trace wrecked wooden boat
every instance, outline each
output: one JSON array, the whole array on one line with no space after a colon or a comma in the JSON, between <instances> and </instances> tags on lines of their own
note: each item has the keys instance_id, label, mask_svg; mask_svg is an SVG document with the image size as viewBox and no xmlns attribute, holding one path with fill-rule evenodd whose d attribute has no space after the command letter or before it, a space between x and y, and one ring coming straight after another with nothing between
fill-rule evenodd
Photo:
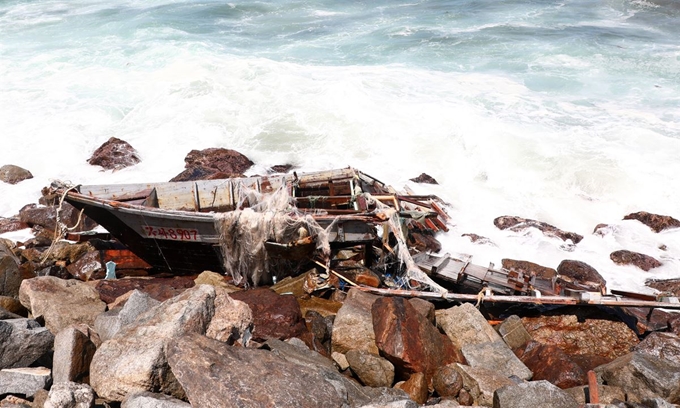
<instances>
[{"instance_id":1,"label":"wrecked wooden boat","mask_svg":"<svg viewBox=\"0 0 680 408\"><path fill-rule=\"evenodd\" d=\"M327 263L332 249L361 245L368 252L385 231L384 245L392 250L386 236L392 234L401 235L404 220L409 220L423 228L433 231L446 228L445 214L432 196L402 196L380 181L354 168L303 173L211 180L133 184L68 186L55 184L52 189L68 203L81 210L156 270L179 274L193 274L208 270L226 272L236 279L247 278L254 284L272 282L280 272L274 266L277 260L308 260L314 257ZM390 220L395 226L377 228Z\"/></svg>"}]
</instances>

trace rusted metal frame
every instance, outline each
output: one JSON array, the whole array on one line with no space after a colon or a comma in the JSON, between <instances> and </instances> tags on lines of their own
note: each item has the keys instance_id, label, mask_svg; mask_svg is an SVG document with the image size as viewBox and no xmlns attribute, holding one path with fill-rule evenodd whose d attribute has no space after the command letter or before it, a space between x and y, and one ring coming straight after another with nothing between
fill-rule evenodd
<instances>
[{"instance_id":1,"label":"rusted metal frame","mask_svg":"<svg viewBox=\"0 0 680 408\"><path fill-rule=\"evenodd\" d=\"M481 302L502 303L552 304L555 305L597 305L610 306L659 308L680 309L680 303L658 302L638 300L629 300L605 298L591 301L580 301L579 299L559 296L547 296L541 297L506 295L486 295L481 298ZM389 289L375 288L362 286L359 288L363 291L386 296L395 296L416 297L434 299L442 299L454 301L477 302L480 296L474 294L444 293L419 291L415 290Z\"/></svg>"},{"instance_id":2,"label":"rusted metal frame","mask_svg":"<svg viewBox=\"0 0 680 408\"><path fill-rule=\"evenodd\" d=\"M599 404L599 391L598 387L599 387L597 379L596 374L593 370L589 370L587 374L588 381L589 401L587 401L591 404Z\"/></svg>"}]
</instances>

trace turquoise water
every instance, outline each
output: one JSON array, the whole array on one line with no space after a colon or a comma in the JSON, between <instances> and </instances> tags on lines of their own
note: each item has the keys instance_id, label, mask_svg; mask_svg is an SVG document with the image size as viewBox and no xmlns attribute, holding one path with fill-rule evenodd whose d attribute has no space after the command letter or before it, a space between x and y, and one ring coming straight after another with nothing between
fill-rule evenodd
<instances>
[{"instance_id":1,"label":"turquoise water","mask_svg":"<svg viewBox=\"0 0 680 408\"><path fill-rule=\"evenodd\" d=\"M252 173L262 173L270 165L290 163L305 171L352 165L399 187L423 171L434 176L440 186L410 186L440 195L449 202L455 225L445 240L456 251L472 254L482 263L504 257L526 259L554 267L564 258L579 258L609 272L619 286L632 286L609 260L608 252L624 247L664 259L661 276L680 275L680 238L677 233L654 235L621 218L631 212L643 210L680 217L680 3L673 1L345 1L233 1L4 1L0 1L0 164L13 163L32 170L36 178L16 186L0 186L0 215L12 215L54 177L83 183L167 180L182 170L184 157L191 148L226 147L241 151L257 163ZM539 235L501 232L493 228L492 218L506 214L538 219L587 236L579 246L570 249ZM140 165L113 174L86 165L90 153L113 135L131 143L144 159ZM459 235L468 232L489 236L497 247L474 246ZM590 238L594 225L605 222L615 226L611 238Z\"/></svg>"}]
</instances>

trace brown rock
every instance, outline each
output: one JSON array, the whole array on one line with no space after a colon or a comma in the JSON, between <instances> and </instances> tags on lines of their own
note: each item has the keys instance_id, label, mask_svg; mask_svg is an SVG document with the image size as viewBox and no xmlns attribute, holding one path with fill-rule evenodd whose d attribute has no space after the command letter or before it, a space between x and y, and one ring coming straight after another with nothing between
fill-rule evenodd
<instances>
[{"instance_id":1,"label":"brown rock","mask_svg":"<svg viewBox=\"0 0 680 408\"><path fill-rule=\"evenodd\" d=\"M114 302L118 297L135 289L148 294L154 299L162 302L173 297L194 286L194 282L191 276L178 276L170 278L130 278L110 280L101 280L96 283L95 288L98 292L101 300L108 304Z\"/></svg>"},{"instance_id":2,"label":"brown rock","mask_svg":"<svg viewBox=\"0 0 680 408\"><path fill-rule=\"evenodd\" d=\"M495 246L495 245L489 238L472 233L465 233L461 235L461 236L469 238L471 242L477 244L482 245L486 244L490 245Z\"/></svg>"},{"instance_id":3,"label":"brown rock","mask_svg":"<svg viewBox=\"0 0 680 408\"><path fill-rule=\"evenodd\" d=\"M508 259L502 259L502 268L510 271L519 272L525 275L529 276L533 275L539 278L547 279L551 279L557 275L557 271L553 268L545 267L535 263L527 261Z\"/></svg>"},{"instance_id":4,"label":"brown rock","mask_svg":"<svg viewBox=\"0 0 680 408\"><path fill-rule=\"evenodd\" d=\"M408 239L408 245L417 249L422 252L431 252L436 253L441 250L441 243L435 238L431 232L424 230L420 232L412 230L409 234Z\"/></svg>"},{"instance_id":5,"label":"brown rock","mask_svg":"<svg viewBox=\"0 0 680 408\"><path fill-rule=\"evenodd\" d=\"M327 317L336 315L342 306L342 303L335 301L314 296L307 298L297 298L302 314L306 316L306 314L312 311L318 313L322 316Z\"/></svg>"},{"instance_id":6,"label":"brown rock","mask_svg":"<svg viewBox=\"0 0 680 408\"><path fill-rule=\"evenodd\" d=\"M580 366L558 347L553 345L545 345L531 340L523 349L518 349L515 353L520 359L533 373L532 381L547 380L561 389L565 389L586 384L587 382L587 376Z\"/></svg>"},{"instance_id":7,"label":"brown rock","mask_svg":"<svg viewBox=\"0 0 680 408\"><path fill-rule=\"evenodd\" d=\"M416 298L411 298L407 300L419 313L433 324L436 324L435 317L435 308L434 304L424 299Z\"/></svg>"},{"instance_id":8,"label":"brown rock","mask_svg":"<svg viewBox=\"0 0 680 408\"><path fill-rule=\"evenodd\" d=\"M434 178L425 173L421 173L418 177L412 178L409 180L416 183L435 184L439 184Z\"/></svg>"},{"instance_id":9,"label":"brown rock","mask_svg":"<svg viewBox=\"0 0 680 408\"><path fill-rule=\"evenodd\" d=\"M381 281L377 274L373 272L367 268L363 268L355 277L355 283L362 285L378 288L377 287L381 285Z\"/></svg>"},{"instance_id":10,"label":"brown rock","mask_svg":"<svg viewBox=\"0 0 680 408\"><path fill-rule=\"evenodd\" d=\"M649 271L650 269L658 267L662 265L659 261L652 257L647 255L626 250L621 250L610 253L610 258L613 262L619 265L633 265L645 271Z\"/></svg>"},{"instance_id":11,"label":"brown rock","mask_svg":"<svg viewBox=\"0 0 680 408\"><path fill-rule=\"evenodd\" d=\"M16 217L6 218L0 217L0 234L3 234L7 232L11 232L20 230L25 229L31 227L29 225L21 221L17 215Z\"/></svg>"},{"instance_id":12,"label":"brown rock","mask_svg":"<svg viewBox=\"0 0 680 408\"><path fill-rule=\"evenodd\" d=\"M474 404L474 400L470 392L463 388L464 389L461 389L457 398L458 403L463 406L471 406Z\"/></svg>"},{"instance_id":13,"label":"brown rock","mask_svg":"<svg viewBox=\"0 0 680 408\"><path fill-rule=\"evenodd\" d=\"M625 323L600 319L587 319L580 323L576 315L557 315L553 316L527 317L521 319L523 324L534 340L543 344L556 346L569 355L593 355L603 357L610 361L629 352L638 342L637 336Z\"/></svg>"},{"instance_id":14,"label":"brown rock","mask_svg":"<svg viewBox=\"0 0 680 408\"><path fill-rule=\"evenodd\" d=\"M398 297L385 297L377 299L372 307L373 326L377 345L382 355L394 364L397 379L404 379L415 373L424 373L428 384L438 367L455 362L461 362L465 360L454 347L448 337L440 333L432 323L419 313L406 299Z\"/></svg>"},{"instance_id":15,"label":"brown rock","mask_svg":"<svg viewBox=\"0 0 680 408\"><path fill-rule=\"evenodd\" d=\"M170 181L182 181L221 178L227 178L234 175L239 176L254 164L252 161L242 154L233 150L221 148L210 148L199 151L194 149L185 157L185 170Z\"/></svg>"},{"instance_id":16,"label":"brown rock","mask_svg":"<svg viewBox=\"0 0 680 408\"><path fill-rule=\"evenodd\" d=\"M28 310L21 304L17 298L6 296L0 296L0 308L4 309L9 312L18 315L22 317L28 317Z\"/></svg>"},{"instance_id":17,"label":"brown rock","mask_svg":"<svg viewBox=\"0 0 680 408\"><path fill-rule=\"evenodd\" d=\"M39 207L33 205L27 206L20 210L20 221L27 224L32 227L38 226L43 227L53 232L56 227L56 220L58 207L54 206L46 207ZM63 203L59 216L59 221L69 228L76 228L72 231L76 232L89 231L98 225L91 219L84 215L81 216L79 210L67 203Z\"/></svg>"},{"instance_id":18,"label":"brown rock","mask_svg":"<svg viewBox=\"0 0 680 408\"><path fill-rule=\"evenodd\" d=\"M136 150L127 142L112 136L108 141L101 145L92 155L88 160L89 164L102 167L107 170L119 170L139 163L141 160Z\"/></svg>"},{"instance_id":19,"label":"brown rock","mask_svg":"<svg viewBox=\"0 0 680 408\"><path fill-rule=\"evenodd\" d=\"M97 279L103 279L106 274L105 268L102 264L101 257L98 251L93 251L87 253L74 263L67 266L67 271L74 277L83 281L87 281Z\"/></svg>"},{"instance_id":20,"label":"brown rock","mask_svg":"<svg viewBox=\"0 0 680 408\"><path fill-rule=\"evenodd\" d=\"M271 338L282 340L300 336L307 331L304 320L302 316L300 308L295 298L290 295L280 295L268 288L256 288L232 293L231 298L245 302L252 310L254 321L253 341L264 341Z\"/></svg>"},{"instance_id":21,"label":"brown rock","mask_svg":"<svg viewBox=\"0 0 680 408\"><path fill-rule=\"evenodd\" d=\"M429 393L428 386L428 381L425 374L419 372L411 375L408 380L404 382L397 385L396 387L406 392L412 400L421 405L426 403L428 398Z\"/></svg>"},{"instance_id":22,"label":"brown rock","mask_svg":"<svg viewBox=\"0 0 680 408\"><path fill-rule=\"evenodd\" d=\"M295 167L291 164L284 164L282 165L275 165L269 168L269 172L272 173L287 173L292 169Z\"/></svg>"},{"instance_id":23,"label":"brown rock","mask_svg":"<svg viewBox=\"0 0 680 408\"><path fill-rule=\"evenodd\" d=\"M33 178L31 172L18 166L12 165L3 165L0 169L0 181L11 184L16 184L24 180Z\"/></svg>"},{"instance_id":24,"label":"brown rock","mask_svg":"<svg viewBox=\"0 0 680 408\"><path fill-rule=\"evenodd\" d=\"M513 231L518 232L532 227L541 231L544 235L561 239L564 241L571 240L574 244L578 244L584 237L580 235L572 232L565 232L547 223L515 216L502 216L494 219L494 225L501 230L509 229Z\"/></svg>"},{"instance_id":25,"label":"brown rock","mask_svg":"<svg viewBox=\"0 0 680 408\"><path fill-rule=\"evenodd\" d=\"M649 227L654 231L658 233L666 229L680 227L680 221L674 218L669 216L659 215L641 211L642 212L632 213L627 215L622 219L627 220L637 220L641 222Z\"/></svg>"},{"instance_id":26,"label":"brown rock","mask_svg":"<svg viewBox=\"0 0 680 408\"><path fill-rule=\"evenodd\" d=\"M87 334L84 333L74 326L70 326L62 330L55 336L54 345L53 370L52 374L54 383L63 382L76 382L89 383L89 367L96 349L95 343L91 341Z\"/></svg>"},{"instance_id":27,"label":"brown rock","mask_svg":"<svg viewBox=\"0 0 680 408\"><path fill-rule=\"evenodd\" d=\"M373 325L372 306L379 297L353 288L349 292L342 306L339 310L334 321L332 337L332 350L344 354L349 350L356 349L365 350L374 354L379 354L375 339L375 333ZM333 293L340 293L340 291L336 291Z\"/></svg>"},{"instance_id":28,"label":"brown rock","mask_svg":"<svg viewBox=\"0 0 680 408\"><path fill-rule=\"evenodd\" d=\"M563 260L556 269L559 276L558 282L568 288L582 290L602 292L606 290L606 282L602 276L591 266L583 262L575 260Z\"/></svg>"},{"instance_id":29,"label":"brown rock","mask_svg":"<svg viewBox=\"0 0 680 408\"><path fill-rule=\"evenodd\" d=\"M455 368L455 366L447 365L437 369L433 378L433 386L438 395L442 397L456 397L463 387L463 379L459 372Z\"/></svg>"},{"instance_id":30,"label":"brown rock","mask_svg":"<svg viewBox=\"0 0 680 408\"><path fill-rule=\"evenodd\" d=\"M350 367L362 384L372 387L391 387L393 383L395 374L393 365L387 360L363 350L349 350L345 356Z\"/></svg>"},{"instance_id":31,"label":"brown rock","mask_svg":"<svg viewBox=\"0 0 680 408\"><path fill-rule=\"evenodd\" d=\"M242 290L242 289L232 284L227 280L226 276L215 272L209 271L205 271L200 274L194 279L195 285L206 284L224 289L229 293Z\"/></svg>"},{"instance_id":32,"label":"brown rock","mask_svg":"<svg viewBox=\"0 0 680 408\"><path fill-rule=\"evenodd\" d=\"M634 351L652 355L661 359L668 360L680 365L680 336L672 333L654 332L649 335L635 347Z\"/></svg>"}]
</instances>

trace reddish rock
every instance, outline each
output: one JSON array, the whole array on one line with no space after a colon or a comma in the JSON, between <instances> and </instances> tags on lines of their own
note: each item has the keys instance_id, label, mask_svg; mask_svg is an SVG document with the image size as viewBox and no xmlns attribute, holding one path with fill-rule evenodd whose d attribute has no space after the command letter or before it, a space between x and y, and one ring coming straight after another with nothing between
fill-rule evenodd
<instances>
[{"instance_id":1,"label":"reddish rock","mask_svg":"<svg viewBox=\"0 0 680 408\"><path fill-rule=\"evenodd\" d=\"M614 228L615 227L613 227L607 224L601 223L594 228L593 233L595 235L602 236L602 237L612 232Z\"/></svg>"},{"instance_id":2,"label":"reddish rock","mask_svg":"<svg viewBox=\"0 0 680 408\"><path fill-rule=\"evenodd\" d=\"M434 325L417 311L406 299L398 297L383 297L376 300L372 307L372 313L375 341L382 355L394 364L397 379L407 379L411 374L420 372L425 374L428 384L437 369L441 366L456 362L463 362L464 358L455 348L447 336L439 332Z\"/></svg>"},{"instance_id":3,"label":"reddish rock","mask_svg":"<svg viewBox=\"0 0 680 408\"><path fill-rule=\"evenodd\" d=\"M632 307L624 307L620 308L623 313L635 319L635 324L638 334L642 334L646 332L664 330L668 328L670 324L670 321L678 314L666 312L660 309L653 309L641 307L636 308Z\"/></svg>"},{"instance_id":4,"label":"reddish rock","mask_svg":"<svg viewBox=\"0 0 680 408\"><path fill-rule=\"evenodd\" d=\"M606 282L602 276L591 266L583 262L575 260L564 260L557 266L557 272L559 276L558 282L568 288L601 292L606 290Z\"/></svg>"},{"instance_id":5,"label":"reddish rock","mask_svg":"<svg viewBox=\"0 0 680 408\"><path fill-rule=\"evenodd\" d=\"M461 389L457 398L458 403L463 406L471 406L474 404L474 400L471 394L464 388L462 389Z\"/></svg>"},{"instance_id":6,"label":"reddish rock","mask_svg":"<svg viewBox=\"0 0 680 408\"><path fill-rule=\"evenodd\" d=\"M561 389L565 389L585 384L588 382L586 373L574 360L558 347L554 345L545 345L531 340L524 348L516 350L515 353L518 357L533 373L532 381L543 380L547 380Z\"/></svg>"},{"instance_id":7,"label":"reddish rock","mask_svg":"<svg viewBox=\"0 0 680 408\"><path fill-rule=\"evenodd\" d=\"M39 226L43 227L52 231L56 228L57 211L58 207L54 206L46 207L38 207L34 205L24 207L20 211L20 221L32 227ZM59 213L59 221L63 224L70 228L77 226L73 231L75 232L90 231L98 225L91 219L84 215L81 216L79 210L69 204L64 202ZM80 216L80 224L78 222Z\"/></svg>"},{"instance_id":8,"label":"reddish rock","mask_svg":"<svg viewBox=\"0 0 680 408\"><path fill-rule=\"evenodd\" d=\"M418 372L411 375L408 380L395 386L395 388L398 388L406 392L412 400L421 405L426 403L428 398L429 393L428 386L428 382L426 376L422 373Z\"/></svg>"},{"instance_id":9,"label":"reddish rock","mask_svg":"<svg viewBox=\"0 0 680 408\"><path fill-rule=\"evenodd\" d=\"M680 365L680 337L676 334L672 333L654 332L649 335L635 347L635 351L638 352L652 355L661 359L671 361Z\"/></svg>"},{"instance_id":10,"label":"reddish rock","mask_svg":"<svg viewBox=\"0 0 680 408\"><path fill-rule=\"evenodd\" d=\"M241 175L255 163L242 154L234 150L219 148L211 148L202 150L193 150L185 157L185 170L170 181L182 181L223 178L243 176Z\"/></svg>"},{"instance_id":11,"label":"reddish rock","mask_svg":"<svg viewBox=\"0 0 680 408\"><path fill-rule=\"evenodd\" d=\"M108 141L101 145L92 155L88 160L89 164L102 167L107 170L119 170L139 163L141 160L136 150L126 141L113 137L111 137Z\"/></svg>"},{"instance_id":12,"label":"reddish rock","mask_svg":"<svg viewBox=\"0 0 680 408\"><path fill-rule=\"evenodd\" d=\"M281 165L275 165L269 168L269 172L272 173L288 173L290 170L294 168L294 166L290 164L285 164Z\"/></svg>"},{"instance_id":13,"label":"reddish rock","mask_svg":"<svg viewBox=\"0 0 680 408\"><path fill-rule=\"evenodd\" d=\"M571 240L574 244L578 244L584 237L580 235L572 232L566 232L544 222L524 218L515 216L502 216L494 219L494 225L501 230L509 229L516 232L522 231L532 227L541 231L544 235L561 239L564 241Z\"/></svg>"},{"instance_id":14,"label":"reddish rock","mask_svg":"<svg viewBox=\"0 0 680 408\"><path fill-rule=\"evenodd\" d=\"M641 211L642 212L632 213L627 215L622 219L627 220L637 220L641 222L649 227L654 231L658 233L666 229L675 228L680 227L680 221L670 216L659 215Z\"/></svg>"},{"instance_id":15,"label":"reddish rock","mask_svg":"<svg viewBox=\"0 0 680 408\"><path fill-rule=\"evenodd\" d=\"M425 173L421 173L418 177L414 178L412 178L409 180L416 183L435 184L435 185L439 184L434 178Z\"/></svg>"},{"instance_id":16,"label":"reddish rock","mask_svg":"<svg viewBox=\"0 0 680 408\"><path fill-rule=\"evenodd\" d=\"M433 387L439 396L444 397L456 397L463 387L463 378L457 370L452 366L447 365L437 369L433 378Z\"/></svg>"},{"instance_id":17,"label":"reddish rock","mask_svg":"<svg viewBox=\"0 0 680 408\"><path fill-rule=\"evenodd\" d=\"M529 276L533 275L539 278L551 279L557 275L557 271L553 268L545 267L535 263L527 261L508 259L502 259L502 268L507 270L521 273Z\"/></svg>"},{"instance_id":18,"label":"reddish rock","mask_svg":"<svg viewBox=\"0 0 680 408\"><path fill-rule=\"evenodd\" d=\"M268 288L256 288L254 289L231 293L230 295L233 299L243 301L251 308L253 315L254 328L253 333L253 340L258 341L265 341L272 338L282 340L294 337L299 337L308 330L302 317L300 308L294 296L290 295L280 295Z\"/></svg>"},{"instance_id":19,"label":"reddish rock","mask_svg":"<svg viewBox=\"0 0 680 408\"><path fill-rule=\"evenodd\" d=\"M31 228L27 223L21 221L17 215L16 217L4 218L0 217L0 234L3 234L7 232L17 231L22 229Z\"/></svg>"},{"instance_id":20,"label":"reddish rock","mask_svg":"<svg viewBox=\"0 0 680 408\"><path fill-rule=\"evenodd\" d=\"M97 251L93 251L87 253L74 263L67 266L67 272L74 277L83 281L87 281L95 279L103 279L106 274L105 268L102 264L100 255Z\"/></svg>"},{"instance_id":21,"label":"reddish rock","mask_svg":"<svg viewBox=\"0 0 680 408\"><path fill-rule=\"evenodd\" d=\"M486 245L486 244L490 245L495 246L495 245L489 238L472 233L465 233L460 236L469 238L471 242L477 244L482 245Z\"/></svg>"},{"instance_id":22,"label":"reddish rock","mask_svg":"<svg viewBox=\"0 0 680 408\"><path fill-rule=\"evenodd\" d=\"M554 316L527 317L522 318L522 323L535 341L547 345L555 345L569 355L593 355L606 358L609 362L626 354L638 343L638 336L625 323L601 319L586 319L581 323L576 315L558 315Z\"/></svg>"},{"instance_id":23,"label":"reddish rock","mask_svg":"<svg viewBox=\"0 0 680 408\"><path fill-rule=\"evenodd\" d=\"M30 171L15 165L3 165L0 169L0 181L11 184L16 184L24 180L34 178Z\"/></svg>"},{"instance_id":24,"label":"reddish rock","mask_svg":"<svg viewBox=\"0 0 680 408\"><path fill-rule=\"evenodd\" d=\"M369 269L363 269L360 273L355 276L355 282L358 284L377 288L380 285L381 281L378 275Z\"/></svg>"},{"instance_id":25,"label":"reddish rock","mask_svg":"<svg viewBox=\"0 0 680 408\"><path fill-rule=\"evenodd\" d=\"M633 265L645 271L661 266L661 262L652 257L647 255L626 250L621 250L610 253L610 259L618 265Z\"/></svg>"},{"instance_id":26,"label":"reddish rock","mask_svg":"<svg viewBox=\"0 0 680 408\"><path fill-rule=\"evenodd\" d=\"M187 276L168 278L129 278L123 279L101 280L96 283L95 288L99 293L100 299L108 304L112 303L119 297L135 289L148 294L152 298L162 302L175 296L194 286L194 277Z\"/></svg>"}]
</instances>

